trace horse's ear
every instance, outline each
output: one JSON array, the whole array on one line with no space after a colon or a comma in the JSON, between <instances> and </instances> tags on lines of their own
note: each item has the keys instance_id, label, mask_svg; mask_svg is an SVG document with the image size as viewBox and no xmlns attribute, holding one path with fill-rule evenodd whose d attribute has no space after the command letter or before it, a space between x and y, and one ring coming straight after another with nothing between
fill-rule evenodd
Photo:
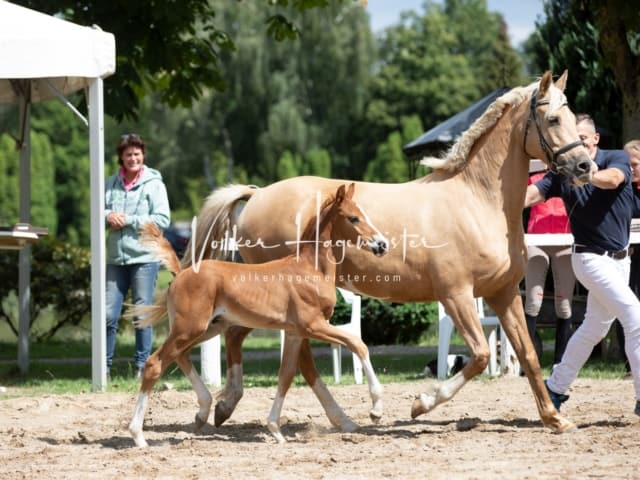
<instances>
[{"instance_id":1,"label":"horse's ear","mask_svg":"<svg viewBox=\"0 0 640 480\"><path fill-rule=\"evenodd\" d=\"M546 71L542 77L540 81L539 88L539 92L538 94L539 98L543 98L546 94L551 84L552 80L552 72L550 71Z\"/></svg>"},{"instance_id":2,"label":"horse's ear","mask_svg":"<svg viewBox=\"0 0 640 480\"><path fill-rule=\"evenodd\" d=\"M559 79L555 82L555 86L561 90L562 91L566 90L565 89L568 75L568 70L565 70Z\"/></svg>"},{"instance_id":3,"label":"horse's ear","mask_svg":"<svg viewBox=\"0 0 640 480\"><path fill-rule=\"evenodd\" d=\"M336 204L340 204L344 200L345 194L345 185L340 185L336 192L335 202Z\"/></svg>"},{"instance_id":4,"label":"horse's ear","mask_svg":"<svg viewBox=\"0 0 640 480\"><path fill-rule=\"evenodd\" d=\"M351 199L352 199L355 191L355 184L353 181L348 187L346 193L346 198Z\"/></svg>"}]
</instances>

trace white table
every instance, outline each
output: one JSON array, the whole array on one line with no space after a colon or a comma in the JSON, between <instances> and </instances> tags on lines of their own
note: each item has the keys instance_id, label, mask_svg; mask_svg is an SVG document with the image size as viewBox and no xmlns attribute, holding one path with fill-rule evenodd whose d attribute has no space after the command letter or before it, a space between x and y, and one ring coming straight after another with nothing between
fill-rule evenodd
<instances>
[{"instance_id":1,"label":"white table","mask_svg":"<svg viewBox=\"0 0 640 480\"><path fill-rule=\"evenodd\" d=\"M574 240L572 234L525 234L525 241L527 245L544 246L568 246L572 245ZM640 231L632 231L630 235L630 244L640 244Z\"/></svg>"}]
</instances>

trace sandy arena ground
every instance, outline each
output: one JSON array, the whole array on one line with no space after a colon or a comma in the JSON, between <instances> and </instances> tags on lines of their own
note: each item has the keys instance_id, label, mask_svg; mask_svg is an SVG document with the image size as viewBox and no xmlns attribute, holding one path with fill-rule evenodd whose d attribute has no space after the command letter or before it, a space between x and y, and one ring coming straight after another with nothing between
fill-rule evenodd
<instances>
[{"instance_id":1,"label":"sandy arena ground","mask_svg":"<svg viewBox=\"0 0 640 480\"><path fill-rule=\"evenodd\" d=\"M282 411L287 421L282 430L289 443L278 445L264 425L275 389L271 388L248 388L233 417L219 429L207 424L199 434L193 433L196 404L194 392L157 391L152 398L144 426L149 449L135 448L126 428L133 410L136 394L106 393L18 398L0 401L0 478L4 480L23 479L215 479L458 479L625 479L640 478L640 419L633 414L634 396L630 380L578 380L572 388L570 401L563 407L563 413L578 425L578 432L556 436L541 426L528 385L523 378L504 378L471 381L452 401L413 421L409 416L413 396L433 380L385 385L385 415L381 423L373 425L367 416L370 404L366 385L330 387L339 403L362 428L353 435L333 430L309 388L292 388Z\"/></svg>"}]
</instances>

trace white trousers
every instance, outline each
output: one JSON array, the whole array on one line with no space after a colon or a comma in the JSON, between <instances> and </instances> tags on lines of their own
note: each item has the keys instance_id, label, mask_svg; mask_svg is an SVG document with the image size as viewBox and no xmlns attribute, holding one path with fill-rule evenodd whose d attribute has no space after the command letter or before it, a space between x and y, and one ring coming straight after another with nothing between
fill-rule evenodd
<instances>
[{"instance_id":1,"label":"white trousers","mask_svg":"<svg viewBox=\"0 0 640 480\"><path fill-rule=\"evenodd\" d=\"M606 256L589 253L572 253L572 266L577 279L588 289L587 305L584 320L569 341L560 363L553 368L552 374L547 381L549 388L556 393L565 393L577 376L579 371L588 359L595 345L605 337L613 321L618 318L624 330L625 338L625 349L633 376L636 398L640 401L640 302L628 285L630 262L629 256L622 260L615 260Z\"/></svg>"}]
</instances>

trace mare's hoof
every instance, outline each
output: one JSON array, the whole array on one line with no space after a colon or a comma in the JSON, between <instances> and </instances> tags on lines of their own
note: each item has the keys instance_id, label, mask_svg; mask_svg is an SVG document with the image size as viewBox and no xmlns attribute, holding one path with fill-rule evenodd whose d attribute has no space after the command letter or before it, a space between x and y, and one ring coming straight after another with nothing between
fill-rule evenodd
<instances>
[{"instance_id":1,"label":"mare's hoof","mask_svg":"<svg viewBox=\"0 0 640 480\"><path fill-rule=\"evenodd\" d=\"M420 396L416 397L412 405L411 412L411 418L414 419L419 416L427 412L422 403Z\"/></svg>"},{"instance_id":2,"label":"mare's hoof","mask_svg":"<svg viewBox=\"0 0 640 480\"><path fill-rule=\"evenodd\" d=\"M382 417L382 412L371 410L369 415L372 422L376 423L380 422L380 421Z\"/></svg>"},{"instance_id":3,"label":"mare's hoof","mask_svg":"<svg viewBox=\"0 0 640 480\"><path fill-rule=\"evenodd\" d=\"M577 426L572 422L561 417L560 421L556 425L552 426L553 433L557 434L572 433L578 430Z\"/></svg>"},{"instance_id":4,"label":"mare's hoof","mask_svg":"<svg viewBox=\"0 0 640 480\"><path fill-rule=\"evenodd\" d=\"M201 430L203 426L207 424L206 420L202 420L196 413L195 418L195 431L197 432Z\"/></svg>"},{"instance_id":5,"label":"mare's hoof","mask_svg":"<svg viewBox=\"0 0 640 480\"><path fill-rule=\"evenodd\" d=\"M220 427L232 414L232 410L228 408L224 402L217 402L215 408L214 419L214 423L216 427Z\"/></svg>"}]
</instances>

